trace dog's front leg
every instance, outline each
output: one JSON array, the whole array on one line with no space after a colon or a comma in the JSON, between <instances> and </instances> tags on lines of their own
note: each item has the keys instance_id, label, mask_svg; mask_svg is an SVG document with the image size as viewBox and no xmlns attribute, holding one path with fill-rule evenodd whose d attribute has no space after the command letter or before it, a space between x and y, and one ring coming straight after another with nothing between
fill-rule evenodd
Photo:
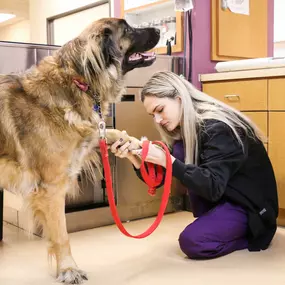
<instances>
[{"instance_id":1,"label":"dog's front leg","mask_svg":"<svg viewBox=\"0 0 285 285\"><path fill-rule=\"evenodd\" d=\"M31 206L34 211L35 218L39 220L43 226L44 234L49 242L48 252L50 256L55 257L57 264L57 273L58 281L71 284L79 284L83 282L83 280L87 280L87 275L78 268L72 256L70 246L66 225L65 210L65 196L69 186L67 178L66 181L51 185L48 184L38 190L31 198Z\"/></svg>"}]
</instances>

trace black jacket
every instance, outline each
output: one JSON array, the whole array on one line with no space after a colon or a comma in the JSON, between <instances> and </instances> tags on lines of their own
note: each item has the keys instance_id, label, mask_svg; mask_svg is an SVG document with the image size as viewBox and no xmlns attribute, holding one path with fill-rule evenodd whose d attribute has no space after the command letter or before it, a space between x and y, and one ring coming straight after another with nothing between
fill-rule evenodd
<instances>
[{"instance_id":1,"label":"black jacket","mask_svg":"<svg viewBox=\"0 0 285 285\"><path fill-rule=\"evenodd\" d=\"M207 120L199 132L199 161L198 166L184 163L177 159L173 162L173 176L179 180L189 189L196 194L210 201L215 202L221 199L233 202L242 206L247 210L248 216L248 232L249 250L252 251L264 250L268 247L276 231L277 226L276 221L278 214L278 203L277 188L273 169L263 143L250 137L242 136L244 148L240 145L230 128L222 122L215 120ZM142 179L139 170L136 170L137 175Z\"/></svg>"}]
</instances>

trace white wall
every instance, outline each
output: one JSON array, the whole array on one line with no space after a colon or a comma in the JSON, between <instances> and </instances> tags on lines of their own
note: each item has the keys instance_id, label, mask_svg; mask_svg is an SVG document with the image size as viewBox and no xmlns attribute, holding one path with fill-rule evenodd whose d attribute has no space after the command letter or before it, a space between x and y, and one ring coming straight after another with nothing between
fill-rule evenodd
<instances>
[{"instance_id":1,"label":"white wall","mask_svg":"<svg viewBox=\"0 0 285 285\"><path fill-rule=\"evenodd\" d=\"M46 44L47 42L47 38L46 19L53 16L81 7L94 3L98 2L98 0L47 0L30 0L30 12L31 34L31 42L35 43ZM111 17L114 14L113 9L114 6L113 3L116 0L111 0L111 12L112 10ZM73 24L76 25L76 23Z\"/></svg>"},{"instance_id":2,"label":"white wall","mask_svg":"<svg viewBox=\"0 0 285 285\"><path fill-rule=\"evenodd\" d=\"M0 28L0 40L3 41L22 42L29 42L31 41L30 30L30 24L29 20L25 20L9 25Z\"/></svg>"},{"instance_id":3,"label":"white wall","mask_svg":"<svg viewBox=\"0 0 285 285\"><path fill-rule=\"evenodd\" d=\"M274 42L285 41L285 0L274 0Z\"/></svg>"},{"instance_id":4,"label":"white wall","mask_svg":"<svg viewBox=\"0 0 285 285\"><path fill-rule=\"evenodd\" d=\"M281 41L283 42L275 42L274 45L274 57L284 57L285 55L285 41Z\"/></svg>"},{"instance_id":5,"label":"white wall","mask_svg":"<svg viewBox=\"0 0 285 285\"><path fill-rule=\"evenodd\" d=\"M285 0L274 0L274 51L273 55L276 57L284 57L285 55Z\"/></svg>"}]
</instances>

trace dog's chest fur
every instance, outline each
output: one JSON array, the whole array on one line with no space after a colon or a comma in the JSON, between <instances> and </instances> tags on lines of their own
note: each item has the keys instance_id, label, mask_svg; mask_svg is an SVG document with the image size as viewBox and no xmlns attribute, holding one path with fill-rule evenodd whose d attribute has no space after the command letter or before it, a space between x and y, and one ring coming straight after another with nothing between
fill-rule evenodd
<instances>
[{"instance_id":1,"label":"dog's chest fur","mask_svg":"<svg viewBox=\"0 0 285 285\"><path fill-rule=\"evenodd\" d=\"M27 72L24 76L0 76L0 105L2 109L0 116L0 159L4 156L21 170L22 180L11 182L12 186L8 183L0 186L6 188L17 188L19 192L26 193L39 184L47 186L57 182L65 176L72 178L76 177L81 172L83 167L92 171L94 165L99 166L100 160L95 148L98 144L98 129L99 115L93 111L93 106L90 98L75 86L68 86L51 77L44 80L43 66ZM110 69L107 73L109 77L108 88L102 88L105 92L102 98L101 105L103 116L108 113L109 102L114 102L124 90L120 80L115 80L117 75L114 69ZM98 81L99 85L104 83ZM104 78L108 78L105 73ZM24 173L29 173L25 177ZM110 83L114 80L114 84Z\"/></svg>"}]
</instances>

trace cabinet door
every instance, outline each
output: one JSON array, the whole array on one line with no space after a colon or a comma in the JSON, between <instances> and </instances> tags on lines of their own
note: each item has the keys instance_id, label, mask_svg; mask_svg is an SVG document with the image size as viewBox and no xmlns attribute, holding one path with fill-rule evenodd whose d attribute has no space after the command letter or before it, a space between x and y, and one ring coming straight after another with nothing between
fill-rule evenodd
<instances>
[{"instance_id":1,"label":"cabinet door","mask_svg":"<svg viewBox=\"0 0 285 285\"><path fill-rule=\"evenodd\" d=\"M284 147L285 137L285 128L281 126L285 121L285 112L269 112L269 138L268 151L274 170L276 177L278 189L279 207L285 209L285 169L284 165L285 159L285 151Z\"/></svg>"},{"instance_id":2,"label":"cabinet door","mask_svg":"<svg viewBox=\"0 0 285 285\"><path fill-rule=\"evenodd\" d=\"M231 12L227 7L226 11L222 9L221 4L222 0L212 0L212 22L212 60L226 61L228 60L252 58L267 57L267 35L268 31L267 6L268 5L267 0L249 0L250 6L249 15L238 14Z\"/></svg>"}]
</instances>

